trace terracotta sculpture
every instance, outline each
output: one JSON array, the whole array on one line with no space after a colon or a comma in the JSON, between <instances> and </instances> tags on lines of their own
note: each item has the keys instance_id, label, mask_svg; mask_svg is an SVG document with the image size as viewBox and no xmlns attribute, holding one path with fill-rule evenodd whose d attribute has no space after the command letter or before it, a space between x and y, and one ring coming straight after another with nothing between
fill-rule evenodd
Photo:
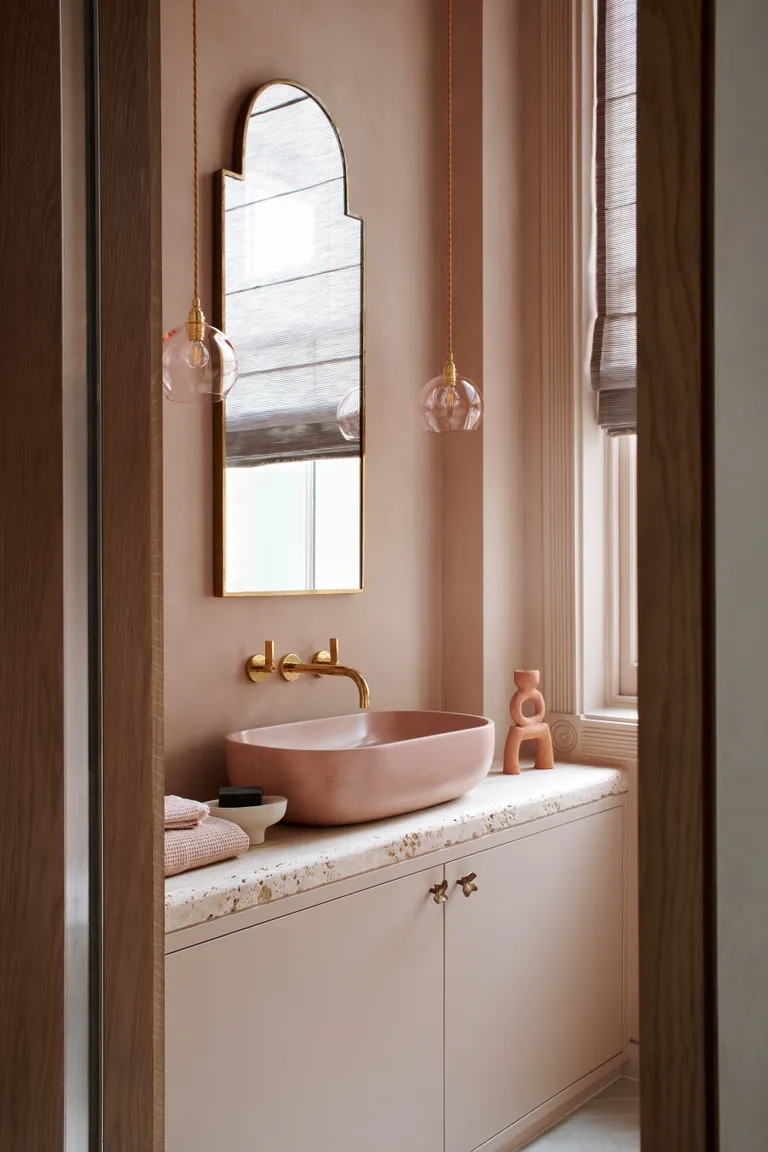
<instances>
[{"instance_id":1,"label":"terracotta sculpture","mask_svg":"<svg viewBox=\"0 0 768 1152\"><path fill-rule=\"evenodd\" d=\"M549 725L543 721L546 710L544 698L538 688L540 673L536 670L516 670L513 678L518 689L510 701L510 715L515 725L510 728L505 746L503 770L505 774L520 774L519 756L521 743L526 740L536 740L536 750L534 769L554 769L553 745ZM536 707L533 715L527 717L523 712L523 706L528 701L532 701Z\"/></svg>"}]
</instances>

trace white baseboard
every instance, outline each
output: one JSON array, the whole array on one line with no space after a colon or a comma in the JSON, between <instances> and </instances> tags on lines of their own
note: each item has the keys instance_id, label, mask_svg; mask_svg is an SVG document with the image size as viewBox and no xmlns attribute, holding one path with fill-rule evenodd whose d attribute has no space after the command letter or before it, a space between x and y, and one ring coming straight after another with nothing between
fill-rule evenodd
<instances>
[{"instance_id":1,"label":"white baseboard","mask_svg":"<svg viewBox=\"0 0 768 1152\"><path fill-rule=\"evenodd\" d=\"M539 1135L551 1127L621 1076L627 1053L622 1053L583 1078L496 1136L479 1146L476 1152L517 1152Z\"/></svg>"}]
</instances>

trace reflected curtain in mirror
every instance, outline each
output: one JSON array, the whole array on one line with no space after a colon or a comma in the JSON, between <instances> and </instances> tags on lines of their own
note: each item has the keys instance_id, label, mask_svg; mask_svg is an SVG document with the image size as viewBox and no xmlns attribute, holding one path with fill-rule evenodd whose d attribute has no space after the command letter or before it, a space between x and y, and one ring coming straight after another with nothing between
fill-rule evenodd
<instances>
[{"instance_id":1,"label":"reflected curtain in mirror","mask_svg":"<svg viewBox=\"0 0 768 1152\"><path fill-rule=\"evenodd\" d=\"M214 412L216 503L216 592L221 596L362 590L363 578L364 390L363 228L361 220L348 213L345 159L337 130L319 100L297 85L279 81L262 87L246 105L235 141L240 171L217 174L219 324L236 348L241 368L237 388Z\"/></svg>"}]
</instances>

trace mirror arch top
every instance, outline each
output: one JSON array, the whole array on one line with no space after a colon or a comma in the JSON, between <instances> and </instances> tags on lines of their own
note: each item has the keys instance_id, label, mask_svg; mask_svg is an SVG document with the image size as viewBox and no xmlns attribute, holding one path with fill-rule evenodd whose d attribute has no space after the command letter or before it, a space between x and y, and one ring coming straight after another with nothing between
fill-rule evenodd
<instances>
[{"instance_id":1,"label":"mirror arch top","mask_svg":"<svg viewBox=\"0 0 768 1152\"><path fill-rule=\"evenodd\" d=\"M341 135L329 110L321 99L310 89L294 81L286 79L276 79L263 84L245 101L238 118L235 134L234 166L232 170L223 170L220 176L244 183L248 176L248 165L249 153L253 160L256 142L253 138L249 141L249 127L255 114L290 106L300 101L306 102L306 112L315 118L319 129L327 134L329 148L334 147L338 157L338 169L336 174L343 179L344 201L344 213L354 219L360 218L349 212L348 193L348 177L346 155Z\"/></svg>"}]
</instances>

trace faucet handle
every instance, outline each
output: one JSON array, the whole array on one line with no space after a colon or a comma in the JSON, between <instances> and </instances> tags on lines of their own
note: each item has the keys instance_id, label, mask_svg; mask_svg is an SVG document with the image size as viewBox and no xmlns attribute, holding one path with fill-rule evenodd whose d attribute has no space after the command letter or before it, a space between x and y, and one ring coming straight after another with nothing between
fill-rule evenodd
<instances>
[{"instance_id":1,"label":"faucet handle","mask_svg":"<svg viewBox=\"0 0 768 1152\"><path fill-rule=\"evenodd\" d=\"M264 647L264 655L258 654L251 655L246 662L245 669L248 678L255 683L261 683L275 670L274 649L274 641L266 640Z\"/></svg>"},{"instance_id":2,"label":"faucet handle","mask_svg":"<svg viewBox=\"0 0 768 1152\"><path fill-rule=\"evenodd\" d=\"M313 663L318 663L334 665L339 665L339 645L338 638L331 638L329 642L330 647L330 651L322 650L314 653L312 660Z\"/></svg>"}]
</instances>

